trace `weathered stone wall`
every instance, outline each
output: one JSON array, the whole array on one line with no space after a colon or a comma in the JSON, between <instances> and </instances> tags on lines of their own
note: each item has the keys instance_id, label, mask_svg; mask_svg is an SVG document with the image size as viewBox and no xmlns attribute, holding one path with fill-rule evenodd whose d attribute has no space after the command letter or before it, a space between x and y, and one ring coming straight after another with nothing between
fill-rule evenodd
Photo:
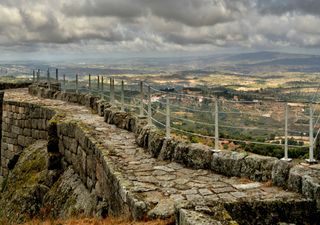
<instances>
[{"instance_id":1,"label":"weathered stone wall","mask_svg":"<svg viewBox=\"0 0 320 225\"><path fill-rule=\"evenodd\" d=\"M4 101L3 112L2 133L3 137L1 151L1 159L2 174L5 175L8 171L8 164L22 149L38 139L48 139L49 164L53 166L61 166L56 161L62 162L64 168L72 167L90 192L103 202L108 202L108 213L112 215L122 215L130 216L136 219L142 219L146 213L146 204L126 190L126 182L121 175L124 171L115 171L115 162L111 161L113 146L102 146L97 142L89 128L78 121L68 120L53 109L27 103ZM163 133L153 126L148 126L146 121L128 113L119 112L117 108L112 106L107 102L100 100L96 97L72 93L63 93L32 86L28 90L34 95L77 103L87 106L104 118L106 122L135 133L137 144L151 153L153 157L182 163L189 167L205 169L209 169L230 176L247 177L253 180L262 181L272 180L274 184L299 192L312 199L316 200L320 209L319 166L308 167L298 166L270 157L264 157L250 154L224 151L217 153L213 153L211 148L198 144L185 143L174 140L166 140Z\"/></svg>"},{"instance_id":2,"label":"weathered stone wall","mask_svg":"<svg viewBox=\"0 0 320 225\"><path fill-rule=\"evenodd\" d=\"M238 152L222 151L215 154L210 147L199 144L192 144L179 141L172 139L169 140L165 139L164 133L153 126L148 126L146 120L138 118L130 113L120 112L118 108L105 101L99 100L99 98L88 95L72 93L64 93L51 91L46 89L33 86L29 86L29 93L47 98L59 99L76 103L90 107L101 116L104 116L105 122L116 125L117 127L134 132L136 136L136 141L138 145L144 148L157 158L179 162L184 164L189 167L203 169L210 169L223 175L230 176L244 177L257 181L272 181L273 184L297 192L316 200L320 210L320 169L319 165L309 166L294 165L293 163L285 162L273 157L261 156L244 152L240 153Z\"/></svg>"},{"instance_id":3,"label":"weathered stone wall","mask_svg":"<svg viewBox=\"0 0 320 225\"><path fill-rule=\"evenodd\" d=\"M0 90L10 89L21 88L25 88L32 84L31 82L14 83L9 83L4 82L0 83Z\"/></svg>"},{"instance_id":4,"label":"weathered stone wall","mask_svg":"<svg viewBox=\"0 0 320 225\"><path fill-rule=\"evenodd\" d=\"M57 134L59 141L59 150L63 157L65 162L66 163L73 166L74 170L80 177L83 183L85 184L89 191L94 192L97 197L103 201L108 203L108 208L109 214L117 216L122 215L132 216L135 219L142 219L143 213L143 209L141 209L140 202L135 199L120 185L120 174L113 170L113 162L110 160L108 152L102 153L101 146L92 138L88 134L85 127L78 123L68 122L57 122Z\"/></svg>"},{"instance_id":5,"label":"weathered stone wall","mask_svg":"<svg viewBox=\"0 0 320 225\"><path fill-rule=\"evenodd\" d=\"M251 154L226 151L222 151L218 153L213 154L213 149L207 146L200 144L195 144L178 141L171 139L166 141L164 132L158 129L154 126L148 126L146 119L139 118L129 113L119 112L119 108L111 106L109 102L103 101L98 98L88 94L65 93L35 86L30 86L29 91L31 94L46 98L57 99L76 103L90 107L93 111L98 113L100 116L104 116L105 122L116 125L118 127L136 133L136 141L139 146L144 148L150 152L155 158L159 158L163 160L169 160L184 164L188 167L202 169L210 169L216 172L229 176L236 176L249 178L258 181L267 181L272 179L273 168L279 160L273 157L267 157Z\"/></svg>"},{"instance_id":6,"label":"weathered stone wall","mask_svg":"<svg viewBox=\"0 0 320 225\"><path fill-rule=\"evenodd\" d=\"M120 174L113 170L113 164L107 153L102 154L101 148L98 143L87 134L86 128L79 123L72 121L63 121L60 114L51 109L45 107L22 102L4 101L3 108L2 139L1 160L1 175L6 176L14 160L21 153L23 149L40 139L48 140L48 148L49 158L48 166L51 167L63 165L65 170L71 165L89 191L97 197L100 202L108 202L107 210L110 215L132 217L135 219L140 219L144 216L145 206L144 204L129 194L120 184Z\"/></svg>"},{"instance_id":7,"label":"weathered stone wall","mask_svg":"<svg viewBox=\"0 0 320 225\"><path fill-rule=\"evenodd\" d=\"M0 126L1 124L0 129L0 133L2 133L2 123L3 109L3 101L4 93L2 90L0 93ZM1 164L1 146L2 134L0 136L0 166ZM1 174L1 165L0 167L0 176Z\"/></svg>"},{"instance_id":8,"label":"weathered stone wall","mask_svg":"<svg viewBox=\"0 0 320 225\"><path fill-rule=\"evenodd\" d=\"M3 104L2 126L1 153L1 175L5 176L8 172L8 167L12 167L17 160L19 155L24 148L30 145L36 141L42 139L46 140L48 135L48 121L53 117L54 113L52 110L39 106L26 103L18 102L4 101Z\"/></svg>"}]
</instances>

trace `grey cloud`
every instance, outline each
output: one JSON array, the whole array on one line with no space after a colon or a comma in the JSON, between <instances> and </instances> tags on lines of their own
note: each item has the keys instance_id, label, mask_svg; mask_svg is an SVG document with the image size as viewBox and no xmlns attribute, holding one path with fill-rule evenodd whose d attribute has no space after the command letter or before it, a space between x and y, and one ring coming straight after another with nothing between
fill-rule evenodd
<instances>
[{"instance_id":1,"label":"grey cloud","mask_svg":"<svg viewBox=\"0 0 320 225\"><path fill-rule=\"evenodd\" d=\"M31 0L27 1L17 0L2 0L0 4L0 51L5 48L6 52L11 47L12 51L30 51L34 49L41 48L48 50L57 48L78 50L83 49L89 49L93 51L167 51L200 49L206 51L218 47L230 48L235 47L252 49L275 48L279 46L296 47L320 47L320 33L317 28L320 23L319 9L320 1L312 0L273 0L269 1L261 0L127 0Z\"/></svg>"},{"instance_id":2,"label":"grey cloud","mask_svg":"<svg viewBox=\"0 0 320 225\"><path fill-rule=\"evenodd\" d=\"M230 0L226 1L222 0L163 0L104 0L99 0L93 1L85 0L78 3L72 1L65 4L62 10L67 16L103 16L111 16L123 18L128 17L137 17L144 16L149 13L150 13L167 20L173 20L189 26L197 27L202 26L211 26L216 24L230 21L236 19L236 14L240 12L242 1L237 2L233 4L230 4Z\"/></svg>"},{"instance_id":3,"label":"grey cloud","mask_svg":"<svg viewBox=\"0 0 320 225\"><path fill-rule=\"evenodd\" d=\"M283 14L289 12L295 12L299 13L308 14L320 15L320 1L318 0L269 0L271 1L263 0L257 0L257 7L260 12L264 14L279 14L277 15Z\"/></svg>"},{"instance_id":4,"label":"grey cloud","mask_svg":"<svg viewBox=\"0 0 320 225\"><path fill-rule=\"evenodd\" d=\"M146 0L140 0L144 5L148 6L151 12L157 16L164 18L168 20L174 20L181 23L185 24L189 26L197 27L202 26L211 26L216 24L234 20L235 16L232 11L227 8L225 2L220 0L204 0L200 1L196 0L165 0L161 1L153 0L150 1Z\"/></svg>"},{"instance_id":5,"label":"grey cloud","mask_svg":"<svg viewBox=\"0 0 320 225\"><path fill-rule=\"evenodd\" d=\"M69 16L81 16L98 17L111 16L123 18L137 17L141 15L143 11L143 9L136 0L129 1L127 0L98 0L94 1L86 0L81 1L69 1L63 4L62 12Z\"/></svg>"}]
</instances>

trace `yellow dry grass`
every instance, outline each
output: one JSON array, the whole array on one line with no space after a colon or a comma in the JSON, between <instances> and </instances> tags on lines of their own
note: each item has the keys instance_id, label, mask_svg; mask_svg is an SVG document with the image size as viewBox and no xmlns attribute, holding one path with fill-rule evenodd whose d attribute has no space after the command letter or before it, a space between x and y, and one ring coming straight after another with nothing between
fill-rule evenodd
<instances>
[{"instance_id":1,"label":"yellow dry grass","mask_svg":"<svg viewBox=\"0 0 320 225\"><path fill-rule=\"evenodd\" d=\"M78 219L58 220L47 220L43 221L39 220L33 220L25 223L22 225L165 225L174 224L174 223L173 219L165 220L144 221L142 222L131 221L124 219L119 218L115 218L99 219L86 218L84 219Z\"/></svg>"}]
</instances>

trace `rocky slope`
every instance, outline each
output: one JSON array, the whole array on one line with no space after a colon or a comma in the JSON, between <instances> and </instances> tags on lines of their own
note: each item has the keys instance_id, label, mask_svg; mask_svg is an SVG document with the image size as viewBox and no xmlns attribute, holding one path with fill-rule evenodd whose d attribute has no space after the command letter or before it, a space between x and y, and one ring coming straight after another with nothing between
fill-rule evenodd
<instances>
[{"instance_id":1,"label":"rocky slope","mask_svg":"<svg viewBox=\"0 0 320 225\"><path fill-rule=\"evenodd\" d=\"M68 218L76 216L91 216L99 212L98 207L100 208L100 214L103 214L103 204L99 204L95 196L88 191L81 181L76 173L69 167L64 170L60 169L50 170L47 169L47 163L48 157L46 141L37 141L36 143L24 149L14 167L9 173L8 177L3 178L0 196L0 224L5 224L20 223L33 218Z\"/></svg>"}]
</instances>

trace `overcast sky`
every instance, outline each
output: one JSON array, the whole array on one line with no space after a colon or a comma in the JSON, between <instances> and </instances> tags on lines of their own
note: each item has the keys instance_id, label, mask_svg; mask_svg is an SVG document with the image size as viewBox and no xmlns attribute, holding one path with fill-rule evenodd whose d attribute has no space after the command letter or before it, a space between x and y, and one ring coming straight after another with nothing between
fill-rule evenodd
<instances>
[{"instance_id":1,"label":"overcast sky","mask_svg":"<svg viewBox=\"0 0 320 225\"><path fill-rule=\"evenodd\" d=\"M178 54L185 55L192 54L230 52L242 52L268 50L296 51L317 54L320 48L320 0L0 0L0 54L2 58L18 56L32 58L75 54L92 56L99 55L163 55Z\"/></svg>"}]
</instances>

